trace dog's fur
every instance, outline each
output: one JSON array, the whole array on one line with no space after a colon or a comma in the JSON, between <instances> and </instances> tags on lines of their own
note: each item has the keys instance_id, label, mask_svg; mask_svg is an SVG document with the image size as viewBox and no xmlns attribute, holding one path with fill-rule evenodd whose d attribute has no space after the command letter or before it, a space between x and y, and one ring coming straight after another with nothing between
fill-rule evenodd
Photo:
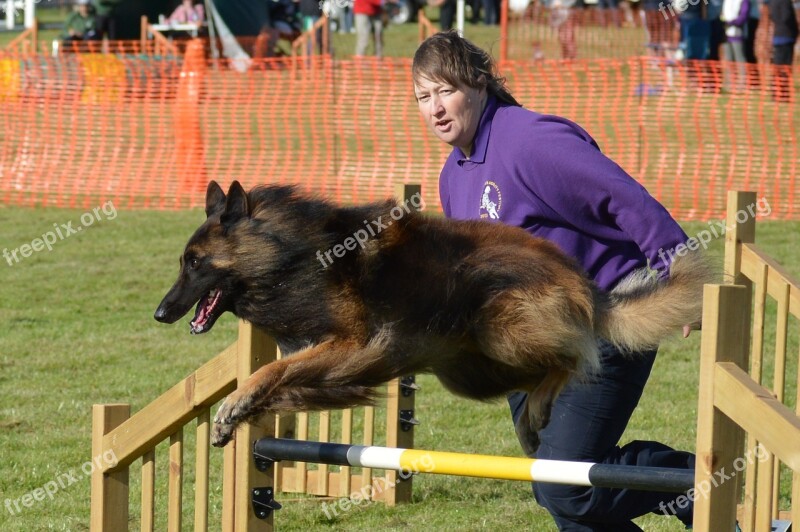
<instances>
[{"instance_id":1,"label":"dog's fur","mask_svg":"<svg viewBox=\"0 0 800 532\"><path fill-rule=\"evenodd\" d=\"M699 325L703 283L711 281L704 260L690 254L674 261L668 280L659 281L651 275L636 275L609 294L600 291L575 262L546 240L534 238L522 229L480 221L455 221L409 212L396 221L389 218L396 201L346 208L299 195L294 188L278 186L258 187L246 193L238 182L232 183L227 196L213 180L207 189L206 220L191 237L182 256L179 277L156 311L155 319L172 324L198 303L191 332L207 332L222 312L230 311L273 335L286 357L262 367L224 401L216 416L211 443L222 447L229 441L237 424L267 412L291 412L342 408L373 403L377 386L397 376L427 372L435 374L449 391L474 399L488 400L518 389L530 395L516 430L526 452L531 455L539 444L536 432L547 424L551 403L568 379L590 373L598 366L598 337L632 352L651 348L686 324ZM387 227L324 267L318 257L375 219Z\"/></svg>"}]
</instances>

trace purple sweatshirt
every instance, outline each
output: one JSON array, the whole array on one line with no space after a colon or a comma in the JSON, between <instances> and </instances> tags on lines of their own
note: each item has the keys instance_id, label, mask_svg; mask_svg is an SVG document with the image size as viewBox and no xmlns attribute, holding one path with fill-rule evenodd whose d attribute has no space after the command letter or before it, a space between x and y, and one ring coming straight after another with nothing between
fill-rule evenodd
<instances>
[{"instance_id":1,"label":"purple sweatshirt","mask_svg":"<svg viewBox=\"0 0 800 532\"><path fill-rule=\"evenodd\" d=\"M494 220L523 228L533 235L550 240L576 259L602 289L608 290L633 270L647 265L664 273L670 259L667 251L688 240L686 235L665 209L642 186L602 153L590 135L575 123L561 117L545 115L501 103L490 95L474 139L472 154L467 159L459 148L454 147L440 174L440 197L445 215L450 218Z\"/></svg>"}]
</instances>

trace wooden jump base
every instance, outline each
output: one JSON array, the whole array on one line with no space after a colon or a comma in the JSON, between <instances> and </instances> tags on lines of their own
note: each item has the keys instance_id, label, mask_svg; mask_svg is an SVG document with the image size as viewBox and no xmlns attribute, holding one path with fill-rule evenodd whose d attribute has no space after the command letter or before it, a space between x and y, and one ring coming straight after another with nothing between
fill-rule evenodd
<instances>
[{"instance_id":1,"label":"wooden jump base","mask_svg":"<svg viewBox=\"0 0 800 532\"><path fill-rule=\"evenodd\" d=\"M266 438L255 441L253 454L259 469L265 469L273 462L283 460L391 470L399 471L408 476L417 473L450 475L507 480L529 481L586 486L680 493L685 492L694 487L694 470L616 465L481 455L408 449L327 443L277 438Z\"/></svg>"}]
</instances>

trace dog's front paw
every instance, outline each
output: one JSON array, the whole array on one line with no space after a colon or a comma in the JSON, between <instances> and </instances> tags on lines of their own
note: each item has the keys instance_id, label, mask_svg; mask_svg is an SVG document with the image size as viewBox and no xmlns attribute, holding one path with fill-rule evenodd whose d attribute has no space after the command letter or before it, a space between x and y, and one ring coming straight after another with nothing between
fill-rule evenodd
<instances>
[{"instance_id":1,"label":"dog's front paw","mask_svg":"<svg viewBox=\"0 0 800 532\"><path fill-rule=\"evenodd\" d=\"M235 404L235 400L232 400L232 394L226 398L220 406L213 420L215 424L231 424L233 420L233 405Z\"/></svg>"},{"instance_id":2,"label":"dog's front paw","mask_svg":"<svg viewBox=\"0 0 800 532\"><path fill-rule=\"evenodd\" d=\"M214 426L212 430L211 442L213 446L221 447L227 444L232 438L237 425L243 421L252 414L253 402L251 395L235 391L226 398L218 410L214 420Z\"/></svg>"},{"instance_id":3,"label":"dog's front paw","mask_svg":"<svg viewBox=\"0 0 800 532\"><path fill-rule=\"evenodd\" d=\"M211 435L211 444L216 447L224 447L232 439L235 429L235 425L231 424L214 423Z\"/></svg>"}]
</instances>

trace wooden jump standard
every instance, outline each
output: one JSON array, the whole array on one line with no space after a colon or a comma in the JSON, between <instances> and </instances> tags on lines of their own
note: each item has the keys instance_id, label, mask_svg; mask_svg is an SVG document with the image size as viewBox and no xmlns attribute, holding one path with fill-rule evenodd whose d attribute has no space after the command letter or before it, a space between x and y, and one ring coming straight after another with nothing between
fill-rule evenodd
<instances>
[{"instance_id":1,"label":"wooden jump standard","mask_svg":"<svg viewBox=\"0 0 800 532\"><path fill-rule=\"evenodd\" d=\"M284 460L381 469L405 472L409 476L413 473L425 473L509 480L530 481L597 487L620 488L677 493L685 492L694 487L694 470L631 466L482 455L409 449L327 443L277 438L266 438L255 441L253 454L259 469L266 469L272 462Z\"/></svg>"}]
</instances>

